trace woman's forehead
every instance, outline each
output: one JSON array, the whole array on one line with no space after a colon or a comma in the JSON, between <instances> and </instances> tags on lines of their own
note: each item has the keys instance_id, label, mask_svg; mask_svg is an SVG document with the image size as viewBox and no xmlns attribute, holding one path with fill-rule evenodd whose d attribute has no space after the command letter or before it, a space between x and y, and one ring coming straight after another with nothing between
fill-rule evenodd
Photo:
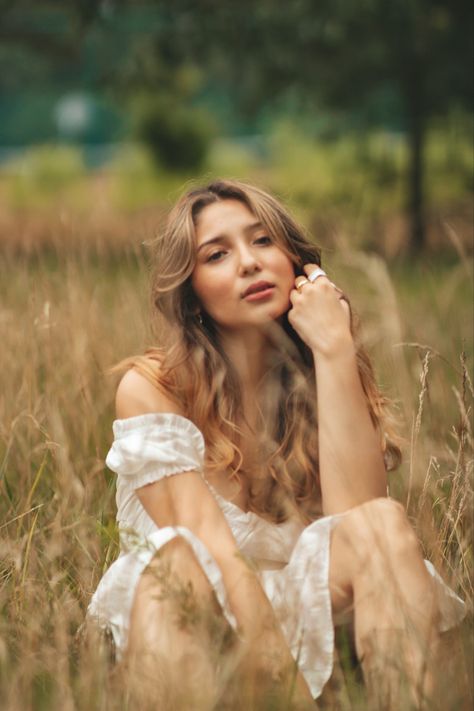
<instances>
[{"instance_id":1,"label":"woman's forehead","mask_svg":"<svg viewBox=\"0 0 474 711\"><path fill-rule=\"evenodd\" d=\"M202 241L234 230L246 228L257 225L258 221L253 213L247 205L241 201L236 199L227 199L214 202L207 205L201 210L196 219L195 226L195 232L198 244Z\"/></svg>"}]
</instances>

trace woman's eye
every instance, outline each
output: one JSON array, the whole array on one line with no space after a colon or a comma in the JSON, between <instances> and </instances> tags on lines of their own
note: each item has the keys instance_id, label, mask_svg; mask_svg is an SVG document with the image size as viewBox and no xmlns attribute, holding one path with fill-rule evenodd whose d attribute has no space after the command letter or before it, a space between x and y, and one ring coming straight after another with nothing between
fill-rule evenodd
<instances>
[{"instance_id":1,"label":"woman's eye","mask_svg":"<svg viewBox=\"0 0 474 711\"><path fill-rule=\"evenodd\" d=\"M261 236L255 240L256 243L261 244L267 244L271 243L271 238L268 236Z\"/></svg>"},{"instance_id":2,"label":"woman's eye","mask_svg":"<svg viewBox=\"0 0 474 711\"><path fill-rule=\"evenodd\" d=\"M217 261L224 252L225 251L220 250L211 254L206 260L206 262Z\"/></svg>"}]
</instances>

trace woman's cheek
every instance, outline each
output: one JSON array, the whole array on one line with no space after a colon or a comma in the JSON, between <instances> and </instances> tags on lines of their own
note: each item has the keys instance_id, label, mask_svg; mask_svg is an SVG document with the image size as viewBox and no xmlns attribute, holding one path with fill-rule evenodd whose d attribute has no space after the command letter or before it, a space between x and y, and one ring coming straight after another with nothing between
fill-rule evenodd
<instances>
[{"instance_id":1,"label":"woman's cheek","mask_svg":"<svg viewBox=\"0 0 474 711\"><path fill-rule=\"evenodd\" d=\"M216 313L221 312L228 307L227 303L229 299L229 281L226 279L218 279L214 276L210 276L207 280L206 284L201 290L201 300L206 309L210 313Z\"/></svg>"}]
</instances>

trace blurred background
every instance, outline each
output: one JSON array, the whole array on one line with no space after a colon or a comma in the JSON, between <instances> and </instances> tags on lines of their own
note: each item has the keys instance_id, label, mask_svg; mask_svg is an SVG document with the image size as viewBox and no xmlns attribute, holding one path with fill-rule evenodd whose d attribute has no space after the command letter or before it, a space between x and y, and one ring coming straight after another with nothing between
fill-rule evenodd
<instances>
[{"instance_id":1,"label":"blurred background","mask_svg":"<svg viewBox=\"0 0 474 711\"><path fill-rule=\"evenodd\" d=\"M167 0L0 0L0 707L8 711L122 711L133 707L103 644L81 647L77 638L93 589L118 552L113 476L103 462L111 443L115 381L106 374L111 366L157 341L150 329L148 286L149 246L165 214L185 187L219 176L241 178L271 190L285 202L322 249L323 263L334 281L346 291L363 324L362 338L374 360L379 385L395 404L403 446L404 464L390 476L390 494L405 504L426 556L469 605L439 707L446 711L472 708L473 492L473 90L472 4L471 0ZM338 644L342 677L320 708L354 711L368 708L350 651ZM244 708L280 708L255 704Z\"/></svg>"},{"instance_id":2,"label":"blurred background","mask_svg":"<svg viewBox=\"0 0 474 711\"><path fill-rule=\"evenodd\" d=\"M60 211L65 219L85 212L89 218L103 213L134 215L169 204L187 179L223 175L259 181L279 193L295 207L321 244L331 246L335 231L346 230L352 242L391 257L428 250L447 251L472 248L473 153L472 148L472 4L466 0L343 0L339 2L300 0L285 4L274 0L230 2L175 0L168 2L97 0L0 0L0 204L5 214Z\"/></svg>"}]
</instances>

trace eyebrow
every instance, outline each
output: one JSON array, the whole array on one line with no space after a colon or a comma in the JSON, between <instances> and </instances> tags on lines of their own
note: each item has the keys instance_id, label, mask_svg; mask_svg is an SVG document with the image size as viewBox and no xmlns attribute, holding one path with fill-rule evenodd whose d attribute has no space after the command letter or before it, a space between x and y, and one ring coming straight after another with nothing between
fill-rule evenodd
<instances>
[{"instance_id":1,"label":"eyebrow","mask_svg":"<svg viewBox=\"0 0 474 711\"><path fill-rule=\"evenodd\" d=\"M220 242L226 238L226 234L222 234L214 237L204 242L197 248L197 253L203 248L208 245ZM260 222L256 222L244 227L243 231L246 233L250 233L265 226Z\"/></svg>"}]
</instances>

